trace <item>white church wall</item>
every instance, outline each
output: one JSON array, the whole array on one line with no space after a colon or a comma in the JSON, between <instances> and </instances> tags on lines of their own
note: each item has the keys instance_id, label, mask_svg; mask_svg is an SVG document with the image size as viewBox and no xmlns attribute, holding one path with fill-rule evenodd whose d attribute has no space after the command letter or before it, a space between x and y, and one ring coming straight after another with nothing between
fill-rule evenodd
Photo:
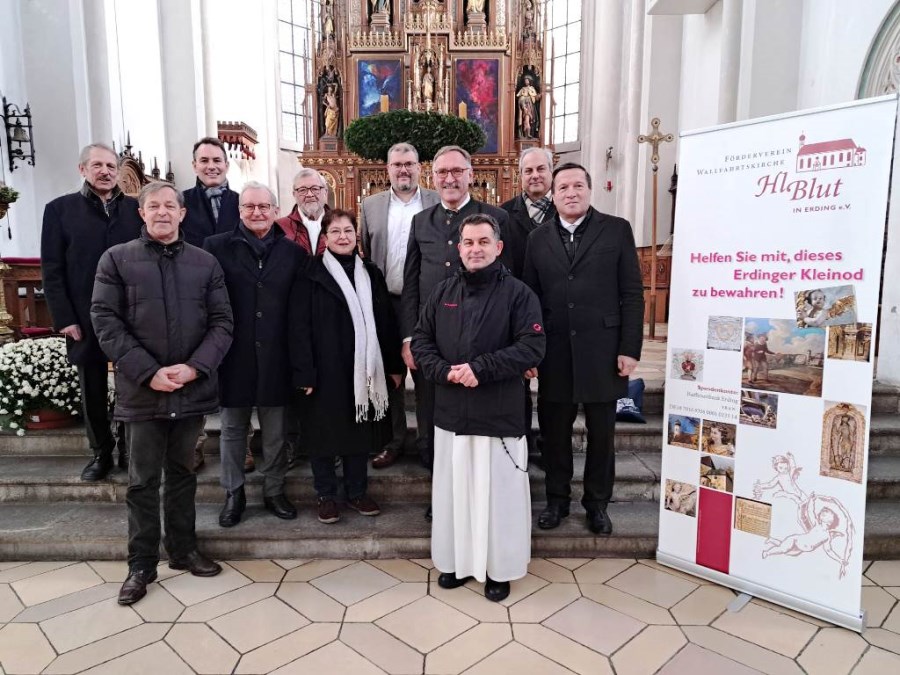
<instances>
[{"instance_id":1,"label":"white church wall","mask_svg":"<svg viewBox=\"0 0 900 675\"><path fill-rule=\"evenodd\" d=\"M704 14L693 14L684 16L683 23L681 73L681 95L679 103L679 112L680 130L689 130L719 124L719 112L720 78L722 39L722 2L718 2Z\"/></svg>"}]
</instances>

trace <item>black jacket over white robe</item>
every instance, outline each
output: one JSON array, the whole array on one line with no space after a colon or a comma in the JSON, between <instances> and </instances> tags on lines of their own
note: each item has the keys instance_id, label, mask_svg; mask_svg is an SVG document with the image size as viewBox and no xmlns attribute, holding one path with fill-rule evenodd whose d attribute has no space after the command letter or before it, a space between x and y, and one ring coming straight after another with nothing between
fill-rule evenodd
<instances>
[{"instance_id":1,"label":"black jacket over white robe","mask_svg":"<svg viewBox=\"0 0 900 675\"><path fill-rule=\"evenodd\" d=\"M523 372L539 363L544 355L545 341L538 299L526 285L513 277L498 260L484 269L471 273L461 268L456 275L437 285L426 303L413 336L411 348L416 362L426 378L436 383L435 406L435 426L457 434L499 437L520 437L527 432L523 400L529 391ZM469 363L479 383L475 388L446 382L451 365Z\"/></svg>"}]
</instances>

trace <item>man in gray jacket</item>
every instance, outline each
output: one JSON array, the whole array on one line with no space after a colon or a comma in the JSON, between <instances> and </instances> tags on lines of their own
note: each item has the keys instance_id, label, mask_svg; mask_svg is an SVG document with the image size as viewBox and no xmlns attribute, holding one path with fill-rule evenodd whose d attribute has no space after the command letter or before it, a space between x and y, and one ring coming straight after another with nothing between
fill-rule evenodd
<instances>
[{"instance_id":1,"label":"man in gray jacket","mask_svg":"<svg viewBox=\"0 0 900 675\"><path fill-rule=\"evenodd\" d=\"M157 182L144 186L139 197L139 213L145 224L140 239L112 247L103 254L98 265L91 305L91 319L101 347L115 367L117 398L114 418L125 423L131 454L126 500L129 524L129 575L119 593L118 604L134 604L146 594L146 586L156 580L159 559L160 527L159 491L162 473L165 468L165 542L170 568L188 570L196 576L215 576L222 568L197 552L195 529L196 476L193 463L193 450L205 416L218 410L217 370L232 342L233 320L223 273L213 255L184 242L178 228L185 215L183 196L171 184Z\"/></svg>"},{"instance_id":2,"label":"man in gray jacket","mask_svg":"<svg viewBox=\"0 0 900 675\"><path fill-rule=\"evenodd\" d=\"M421 170L417 149L408 143L396 143L387 152L387 170L391 185L390 189L367 197L362 203L360 225L362 246L365 257L379 267L385 278L393 310L398 320L401 313L401 298L407 247L413 217L420 212L439 203L440 199L436 191L418 186ZM389 399L392 422L393 438L371 462L374 469L390 467L401 454L407 430L404 396L406 387L402 386L389 390Z\"/></svg>"}]
</instances>

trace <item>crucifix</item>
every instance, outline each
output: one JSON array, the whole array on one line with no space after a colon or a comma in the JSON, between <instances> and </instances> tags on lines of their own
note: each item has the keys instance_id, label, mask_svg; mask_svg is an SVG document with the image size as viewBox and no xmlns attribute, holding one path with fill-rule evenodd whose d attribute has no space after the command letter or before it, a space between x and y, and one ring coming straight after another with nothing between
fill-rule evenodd
<instances>
[{"instance_id":1,"label":"crucifix","mask_svg":"<svg viewBox=\"0 0 900 675\"><path fill-rule=\"evenodd\" d=\"M651 250L650 291L649 332L649 339L655 339L655 326L657 291L656 285L657 263L657 221L658 199L658 178L659 146L661 142L674 142L674 134L663 134L659 131L660 119L655 117L651 121L652 133L648 135L642 134L638 136L638 143L649 143L651 148L652 182L652 217Z\"/></svg>"}]
</instances>

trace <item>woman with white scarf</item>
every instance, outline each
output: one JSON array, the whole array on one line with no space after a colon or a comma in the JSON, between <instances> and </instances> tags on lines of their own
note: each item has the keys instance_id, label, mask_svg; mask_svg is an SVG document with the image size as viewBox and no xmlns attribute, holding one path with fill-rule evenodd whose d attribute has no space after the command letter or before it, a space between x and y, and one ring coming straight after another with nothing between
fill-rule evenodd
<instances>
[{"instance_id":1,"label":"woman with white scarf","mask_svg":"<svg viewBox=\"0 0 900 675\"><path fill-rule=\"evenodd\" d=\"M304 382L294 382L306 391L301 404L301 446L309 453L318 501L318 519L324 523L336 523L340 518L335 457L342 457L344 493L347 505L363 515L374 516L380 512L379 506L367 493L367 461L369 453L380 448L389 440L388 389L401 386L402 363L400 338L384 278L376 266L358 256L356 221L353 213L335 209L325 213L322 224L327 250L310 263L311 299L310 320L295 337L298 346L311 360L311 368L304 368Z\"/></svg>"}]
</instances>

